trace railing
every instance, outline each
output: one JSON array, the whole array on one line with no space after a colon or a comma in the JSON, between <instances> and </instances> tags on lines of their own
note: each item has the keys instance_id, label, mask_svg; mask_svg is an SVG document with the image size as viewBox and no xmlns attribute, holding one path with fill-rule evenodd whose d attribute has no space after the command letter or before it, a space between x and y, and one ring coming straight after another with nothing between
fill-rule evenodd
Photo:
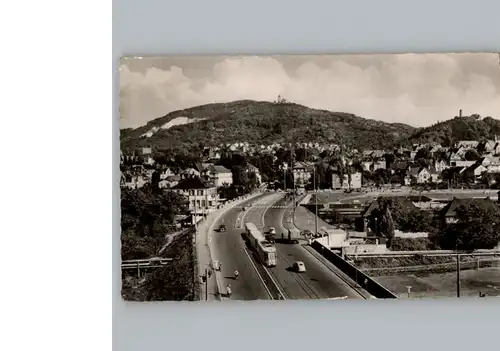
<instances>
[{"instance_id":1,"label":"railing","mask_svg":"<svg viewBox=\"0 0 500 351\"><path fill-rule=\"evenodd\" d=\"M174 258L149 258L151 259L146 259L130 260L122 261L121 268L124 269L129 269L152 268L163 267L174 260L172 259Z\"/></svg>"},{"instance_id":2,"label":"railing","mask_svg":"<svg viewBox=\"0 0 500 351\"><path fill-rule=\"evenodd\" d=\"M362 288L367 291L376 298L397 298L397 296L393 293L374 280L338 255L317 241L313 241L311 247L313 248L355 282Z\"/></svg>"}]
</instances>

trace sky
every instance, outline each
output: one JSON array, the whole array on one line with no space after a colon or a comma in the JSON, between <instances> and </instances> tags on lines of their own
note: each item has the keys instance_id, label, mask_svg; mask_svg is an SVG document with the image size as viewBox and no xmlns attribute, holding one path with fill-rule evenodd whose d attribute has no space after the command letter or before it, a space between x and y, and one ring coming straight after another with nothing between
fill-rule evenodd
<instances>
[{"instance_id":1,"label":"sky","mask_svg":"<svg viewBox=\"0 0 500 351\"><path fill-rule=\"evenodd\" d=\"M120 128L136 128L173 111L209 103L224 102L246 99L265 101L274 101L280 95L289 101L313 108L352 113L365 118L409 124L419 128L452 118L462 109L464 115L477 114L500 119L500 64L498 54L466 54L335 55L299 56L262 56L166 57L122 58L120 66Z\"/></svg>"}]
</instances>

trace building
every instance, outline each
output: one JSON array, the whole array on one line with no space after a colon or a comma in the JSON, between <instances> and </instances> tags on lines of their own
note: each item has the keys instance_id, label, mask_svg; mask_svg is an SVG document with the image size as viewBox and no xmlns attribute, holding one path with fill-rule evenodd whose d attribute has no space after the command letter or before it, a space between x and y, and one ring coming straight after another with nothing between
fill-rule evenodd
<instances>
[{"instance_id":1,"label":"building","mask_svg":"<svg viewBox=\"0 0 500 351\"><path fill-rule=\"evenodd\" d=\"M468 179L472 180L475 183L482 179L481 178L483 173L487 172L487 168L480 163L478 162L469 167L464 171Z\"/></svg>"},{"instance_id":2,"label":"building","mask_svg":"<svg viewBox=\"0 0 500 351\"><path fill-rule=\"evenodd\" d=\"M431 174L428 168L424 167L412 167L409 172L412 179L413 178L417 184L423 184L432 181Z\"/></svg>"},{"instance_id":3,"label":"building","mask_svg":"<svg viewBox=\"0 0 500 351\"><path fill-rule=\"evenodd\" d=\"M293 170L293 175L294 183L298 186L304 186L310 182L311 178L311 173L304 164L300 162L296 162L294 165Z\"/></svg>"},{"instance_id":4,"label":"building","mask_svg":"<svg viewBox=\"0 0 500 351\"><path fill-rule=\"evenodd\" d=\"M218 165L212 165L207 168L208 175L214 182L216 187L221 187L225 185L229 185L233 184L233 177L232 172L228 169L222 166Z\"/></svg>"},{"instance_id":5,"label":"building","mask_svg":"<svg viewBox=\"0 0 500 351\"><path fill-rule=\"evenodd\" d=\"M457 223L459 219L456 212L457 208L464 205L468 205L474 203L478 203L482 202L492 206L496 206L494 202L488 197L484 198L454 198L448 205L444 206L441 212L441 216L442 224L445 225L450 224Z\"/></svg>"},{"instance_id":6,"label":"building","mask_svg":"<svg viewBox=\"0 0 500 351\"><path fill-rule=\"evenodd\" d=\"M247 163L246 168L246 172L255 174L255 176L258 182L258 184L261 184L262 182L262 177L259 169L255 166L249 163Z\"/></svg>"},{"instance_id":7,"label":"building","mask_svg":"<svg viewBox=\"0 0 500 351\"><path fill-rule=\"evenodd\" d=\"M351 173L350 182L349 180L349 176L348 174L344 174L341 182L341 179L338 173L333 173L332 176L332 188L335 189L360 189L362 186L362 174L359 172L353 172L355 173Z\"/></svg>"},{"instance_id":8,"label":"building","mask_svg":"<svg viewBox=\"0 0 500 351\"><path fill-rule=\"evenodd\" d=\"M206 181L197 176L190 176L192 177L185 178L179 181L177 185L171 188L174 191L186 197L190 203L188 208L193 217L193 221L198 221L209 213L217 209L219 202L216 185Z\"/></svg>"}]
</instances>

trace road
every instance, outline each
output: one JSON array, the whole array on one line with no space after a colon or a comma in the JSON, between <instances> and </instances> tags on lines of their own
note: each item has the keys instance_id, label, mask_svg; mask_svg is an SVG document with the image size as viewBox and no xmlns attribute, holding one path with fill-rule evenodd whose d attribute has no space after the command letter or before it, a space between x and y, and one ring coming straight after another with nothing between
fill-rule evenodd
<instances>
[{"instance_id":1,"label":"road","mask_svg":"<svg viewBox=\"0 0 500 351\"><path fill-rule=\"evenodd\" d=\"M363 297L350 286L339 274L338 270L330 264L326 264L317 259L318 254L314 254L314 250L309 250L304 246L300 244L281 244L277 243L276 248L278 252L278 259L280 263L277 267L269 269L283 289L286 296L291 299L318 299L346 297L356 299L363 299ZM291 202L286 203L283 199L275 203L275 208L271 208L265 209L264 220L267 227L271 226L275 227L278 234L285 231L284 216L287 209L279 207L293 206ZM303 273L296 273L289 270L294 261L301 261L305 264L307 271Z\"/></svg>"},{"instance_id":2,"label":"road","mask_svg":"<svg viewBox=\"0 0 500 351\"><path fill-rule=\"evenodd\" d=\"M221 292L225 294L227 285L231 286L232 294L231 299L238 300L268 300L277 295L277 292L272 290L273 284L263 267L252 256L251 251L247 249L246 245L242 237L243 230L242 221L258 219L258 214L259 208L250 208L246 211L242 211L240 207L235 207L228 210L219 220L215 222L210 235L211 237L212 259L222 261L222 268L219 283L221 286ZM264 205L277 200L267 194L263 194L242 203L242 206L247 206L251 204ZM221 224L225 224L228 229L224 232L217 232ZM238 269L239 275L238 279L234 279L234 271Z\"/></svg>"}]
</instances>

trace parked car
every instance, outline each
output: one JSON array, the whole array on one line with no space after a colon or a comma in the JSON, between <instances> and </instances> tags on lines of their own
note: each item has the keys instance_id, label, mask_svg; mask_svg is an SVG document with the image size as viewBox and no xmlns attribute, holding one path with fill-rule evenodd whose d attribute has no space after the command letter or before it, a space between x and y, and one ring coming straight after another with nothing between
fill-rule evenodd
<instances>
[{"instance_id":1,"label":"parked car","mask_svg":"<svg viewBox=\"0 0 500 351\"><path fill-rule=\"evenodd\" d=\"M306 268L304 263L302 261L298 261L294 263L292 267L297 272L306 272Z\"/></svg>"},{"instance_id":2,"label":"parked car","mask_svg":"<svg viewBox=\"0 0 500 351\"><path fill-rule=\"evenodd\" d=\"M222 224L221 224L219 228L220 233L221 232L225 232L227 228L226 229L226 225Z\"/></svg>"},{"instance_id":3,"label":"parked car","mask_svg":"<svg viewBox=\"0 0 500 351\"><path fill-rule=\"evenodd\" d=\"M276 234L276 231L274 227L269 227L268 233L273 235Z\"/></svg>"}]
</instances>

